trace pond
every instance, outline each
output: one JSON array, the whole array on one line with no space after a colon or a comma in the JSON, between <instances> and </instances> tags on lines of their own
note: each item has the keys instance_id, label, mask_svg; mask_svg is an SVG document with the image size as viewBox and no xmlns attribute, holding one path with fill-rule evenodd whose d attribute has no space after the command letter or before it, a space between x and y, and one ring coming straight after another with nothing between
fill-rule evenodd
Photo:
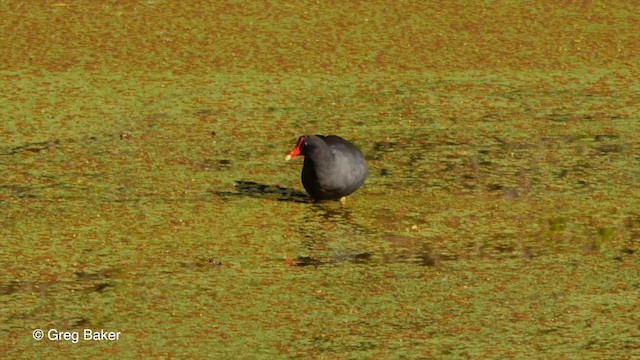
<instances>
[{"instance_id":1,"label":"pond","mask_svg":"<svg viewBox=\"0 0 640 360\"><path fill-rule=\"evenodd\" d=\"M150 2L79 5L61 3L12 13L18 35L4 40L5 65L0 74L3 83L0 158L0 244L1 352L9 357L77 356L270 358L631 357L640 353L640 189L640 83L629 59L628 24L639 21L620 5L606 15L627 19L618 25L553 7L546 13L484 4L479 11L493 14L497 22L474 20L472 9L450 4L437 16L422 19L406 15L400 6L373 2L354 9L344 5L310 4L300 8L278 3L211 9L198 5ZM337 134L355 143L364 153L370 168L368 181L346 202L313 202L300 183L301 159L283 160L302 134ZM555 51L568 32L558 21L567 17L593 34L580 47L622 47L607 66L601 52L585 59L580 49ZM531 22L529 27L492 37L512 16ZM312 22L319 34L305 28L298 36L279 33ZM430 13L429 5L406 4L422 14ZM100 31L80 32L91 20ZM604 10L588 5L585 14L599 14ZM33 340L36 328L45 332L42 341ZM287 40L308 39L297 47ZM549 31L537 22L551 20ZM83 338L85 328L98 337Z\"/></svg>"}]
</instances>

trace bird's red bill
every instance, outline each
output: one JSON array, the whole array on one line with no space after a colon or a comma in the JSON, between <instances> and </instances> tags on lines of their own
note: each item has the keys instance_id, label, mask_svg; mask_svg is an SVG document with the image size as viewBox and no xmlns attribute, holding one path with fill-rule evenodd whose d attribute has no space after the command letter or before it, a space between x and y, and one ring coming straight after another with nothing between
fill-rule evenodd
<instances>
[{"instance_id":1,"label":"bird's red bill","mask_svg":"<svg viewBox=\"0 0 640 360\"><path fill-rule=\"evenodd\" d=\"M301 154L301 150L300 150L302 146L304 141L304 137L300 137L296 146L292 149L287 157L287 160L298 156Z\"/></svg>"}]
</instances>

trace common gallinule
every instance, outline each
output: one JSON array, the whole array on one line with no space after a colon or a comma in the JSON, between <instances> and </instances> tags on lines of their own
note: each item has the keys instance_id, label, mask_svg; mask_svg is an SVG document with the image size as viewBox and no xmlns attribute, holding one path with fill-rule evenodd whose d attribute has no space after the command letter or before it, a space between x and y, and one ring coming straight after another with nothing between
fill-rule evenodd
<instances>
[{"instance_id":1,"label":"common gallinule","mask_svg":"<svg viewBox=\"0 0 640 360\"><path fill-rule=\"evenodd\" d=\"M368 168L363 155L357 147L343 138L333 135L328 136L316 135L304 135L299 138L297 144L285 159L289 160L300 155L305 156L302 172L302 182L305 189L310 196L317 200L333 200L340 199L343 203L346 196L351 194L363 185L368 173Z\"/></svg>"}]
</instances>

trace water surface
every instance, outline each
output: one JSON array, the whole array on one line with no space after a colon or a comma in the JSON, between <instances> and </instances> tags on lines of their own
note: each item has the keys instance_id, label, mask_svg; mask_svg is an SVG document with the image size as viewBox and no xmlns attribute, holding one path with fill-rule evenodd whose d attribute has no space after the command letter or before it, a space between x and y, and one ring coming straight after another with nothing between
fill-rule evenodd
<instances>
[{"instance_id":1,"label":"water surface","mask_svg":"<svg viewBox=\"0 0 640 360\"><path fill-rule=\"evenodd\" d=\"M0 138L0 260L4 270L0 275L0 352L9 357L101 357L355 358L530 357L622 358L640 355L640 260L640 144L637 13L632 3L584 2L566 5L478 2L477 6L373 3L358 6L332 3L197 4L150 2L2 4L7 32L0 44L3 53ZM300 134L339 134L361 147L370 165L370 178L343 208L338 202L314 203L306 197L299 179L302 161L282 161ZM120 341L34 341L31 333L37 328L69 331L96 330L121 331Z\"/></svg>"}]
</instances>

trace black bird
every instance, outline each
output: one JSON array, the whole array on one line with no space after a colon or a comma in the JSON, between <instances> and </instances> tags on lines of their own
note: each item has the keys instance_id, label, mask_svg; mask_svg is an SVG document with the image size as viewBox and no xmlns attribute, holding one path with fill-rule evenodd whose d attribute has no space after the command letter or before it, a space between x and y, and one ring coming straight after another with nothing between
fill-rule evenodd
<instances>
[{"instance_id":1,"label":"black bird","mask_svg":"<svg viewBox=\"0 0 640 360\"><path fill-rule=\"evenodd\" d=\"M294 147L286 158L288 160L300 155L305 156L302 172L302 182L305 189L310 196L317 200L335 200L339 199L344 203L346 196L351 194L361 187L367 178L368 170L367 164L361 151L351 143L340 137L333 135L326 136L318 135L304 135L299 138L296 147Z\"/></svg>"}]
</instances>

